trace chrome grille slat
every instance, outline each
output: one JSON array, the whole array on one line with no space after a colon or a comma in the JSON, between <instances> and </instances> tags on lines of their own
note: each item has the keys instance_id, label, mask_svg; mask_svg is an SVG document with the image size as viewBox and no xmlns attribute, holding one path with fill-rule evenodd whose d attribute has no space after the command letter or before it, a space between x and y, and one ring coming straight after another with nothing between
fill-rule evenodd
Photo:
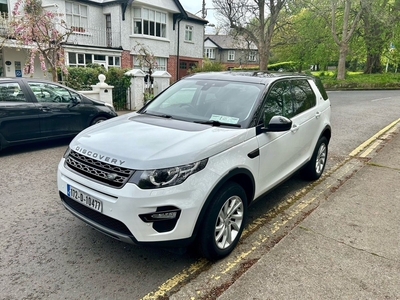
<instances>
[{"instance_id":1,"label":"chrome grille slat","mask_svg":"<svg viewBox=\"0 0 400 300\"><path fill-rule=\"evenodd\" d=\"M80 174L84 175L102 183L110 185L114 187L120 187L124 186L129 179L135 171L135 170L130 169L112 165L86 156L72 150L66 158L65 163L70 169Z\"/></svg>"}]
</instances>

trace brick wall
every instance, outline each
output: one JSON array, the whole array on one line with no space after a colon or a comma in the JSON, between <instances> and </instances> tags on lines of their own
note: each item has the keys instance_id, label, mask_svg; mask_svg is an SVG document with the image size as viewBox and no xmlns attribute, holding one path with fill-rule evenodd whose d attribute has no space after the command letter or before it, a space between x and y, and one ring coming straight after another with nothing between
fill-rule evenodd
<instances>
[{"instance_id":1,"label":"brick wall","mask_svg":"<svg viewBox=\"0 0 400 300\"><path fill-rule=\"evenodd\" d=\"M123 50L121 56L121 69L128 68L132 69L133 67L133 57L128 50Z\"/></svg>"}]
</instances>

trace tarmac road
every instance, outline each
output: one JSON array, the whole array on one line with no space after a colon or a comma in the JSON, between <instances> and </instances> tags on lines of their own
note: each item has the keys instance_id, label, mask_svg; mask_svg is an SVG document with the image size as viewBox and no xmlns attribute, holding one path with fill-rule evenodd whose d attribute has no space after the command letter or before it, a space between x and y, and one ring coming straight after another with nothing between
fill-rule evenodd
<instances>
[{"instance_id":1,"label":"tarmac road","mask_svg":"<svg viewBox=\"0 0 400 300\"><path fill-rule=\"evenodd\" d=\"M199 296L194 285L202 279L208 289L204 295L212 293L214 287L221 293L227 290L235 279L259 260L257 250L245 255L257 244L263 245L257 249L272 247L293 228L281 215L275 215L276 210L291 201L295 202L307 192L303 190L306 184L295 177L268 196L272 198L269 204L260 203L253 210L247 236L232 256L213 265L188 254L176 254L160 249L132 246L115 241L88 227L68 213L58 201L55 172L59 160L68 142L61 141L48 146L44 144L13 148L0 153L0 208L2 212L0 227L0 299L154 299L159 295L178 299L187 288ZM331 94L333 116L332 121L336 135L330 145L330 158L328 170L348 157L350 151L398 117L400 98L397 91L361 92L353 93L336 92ZM286 215L295 223L303 218L318 205L314 202L302 210L297 206L292 206L297 214L284 210ZM333 182L347 175L346 171L337 178L331 175ZM204 268L219 271L214 273L207 272ZM328 190L336 185L332 185L321 190ZM266 226L266 219L272 219Z\"/></svg>"}]
</instances>

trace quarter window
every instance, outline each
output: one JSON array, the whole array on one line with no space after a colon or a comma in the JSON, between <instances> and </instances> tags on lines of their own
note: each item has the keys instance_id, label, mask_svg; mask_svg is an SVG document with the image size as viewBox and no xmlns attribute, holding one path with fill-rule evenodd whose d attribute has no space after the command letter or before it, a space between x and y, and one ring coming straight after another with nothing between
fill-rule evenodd
<instances>
[{"instance_id":1,"label":"quarter window","mask_svg":"<svg viewBox=\"0 0 400 300\"><path fill-rule=\"evenodd\" d=\"M144 8L134 8L134 14L133 12L134 17L133 22L133 33L165 38L166 36L166 30L167 14L162 12Z\"/></svg>"},{"instance_id":2,"label":"quarter window","mask_svg":"<svg viewBox=\"0 0 400 300\"><path fill-rule=\"evenodd\" d=\"M66 16L67 24L70 25L72 30L76 32L84 32L87 30L88 26L88 7L85 5L78 4L74 2L67 2L65 3L66 7Z\"/></svg>"},{"instance_id":3,"label":"quarter window","mask_svg":"<svg viewBox=\"0 0 400 300\"><path fill-rule=\"evenodd\" d=\"M26 100L25 96L18 83L0 83L0 101L6 102L10 101L15 102L25 102Z\"/></svg>"}]
</instances>

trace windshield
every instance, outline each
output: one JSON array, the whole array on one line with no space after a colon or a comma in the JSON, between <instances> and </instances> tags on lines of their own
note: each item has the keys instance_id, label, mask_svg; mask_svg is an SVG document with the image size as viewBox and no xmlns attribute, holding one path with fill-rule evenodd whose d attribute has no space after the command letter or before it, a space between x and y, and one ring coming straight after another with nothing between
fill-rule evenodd
<instances>
[{"instance_id":1,"label":"windshield","mask_svg":"<svg viewBox=\"0 0 400 300\"><path fill-rule=\"evenodd\" d=\"M180 81L173 85L163 93L156 98L139 112L163 117L202 123L213 125L227 125L235 127L245 127L260 94L263 88L263 85L245 83L241 82L206 80L199 80L188 79Z\"/></svg>"}]
</instances>

